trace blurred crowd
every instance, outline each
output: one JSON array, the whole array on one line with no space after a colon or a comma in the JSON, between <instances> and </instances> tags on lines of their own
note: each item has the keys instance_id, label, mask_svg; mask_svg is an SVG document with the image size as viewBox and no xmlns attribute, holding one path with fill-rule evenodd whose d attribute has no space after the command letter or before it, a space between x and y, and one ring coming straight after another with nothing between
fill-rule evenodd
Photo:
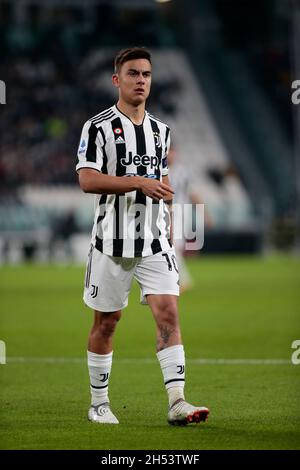
<instances>
[{"instance_id":1,"label":"blurred crowd","mask_svg":"<svg viewBox=\"0 0 300 470\"><path fill-rule=\"evenodd\" d=\"M14 191L21 183L46 184L58 183L71 184L76 181L75 173L70 171L83 121L114 103L113 90L102 85L109 82L105 73L111 74L113 56L118 44L134 43L137 30L140 41L155 46L162 42L168 42L169 31L165 20L153 10L120 10L114 3L104 2L94 12L94 17L87 16L90 10L65 8L31 9L27 23L23 25L12 23L12 11L10 2L4 2L0 14L0 44L4 51L0 58L0 78L7 83L7 105L1 107L0 135L0 163L1 191ZM290 69L286 29L289 23L286 17L289 10L284 8L286 2L274 2L272 9L268 1L261 2L254 9L250 0L241 3L237 0L214 0L215 12L219 18L224 44L242 49L253 69L280 111L279 115L285 127L291 133L291 113L288 98ZM165 113L176 113L176 98L177 85L171 80L152 90L152 103L159 103ZM109 44L115 49L106 61L96 56L101 43Z\"/></svg>"},{"instance_id":2,"label":"blurred crowd","mask_svg":"<svg viewBox=\"0 0 300 470\"><path fill-rule=\"evenodd\" d=\"M55 2L22 5L18 2L5 1L0 1L0 79L6 82L7 105L1 107L0 134L0 171L1 185L0 194L14 194L19 186L25 184L71 184L77 182L74 167L74 160L82 126L87 119L113 104L115 100L112 87L104 86L111 81L107 75L112 73L114 54L119 48L134 44L137 36L141 45L159 46L164 39L160 33L159 16L154 8L144 9L138 5L133 9L114 2L105 1L90 5L86 4L65 6ZM168 114L175 111L166 89L170 92L174 89L174 84L162 83L160 87L153 90L152 99L160 103ZM98 51L106 47L112 47L111 56L102 58Z\"/></svg>"},{"instance_id":3,"label":"blurred crowd","mask_svg":"<svg viewBox=\"0 0 300 470\"><path fill-rule=\"evenodd\" d=\"M291 99L290 101L293 63L294 59L292 48L293 35L291 20L294 13L291 0L268 0L253 2L253 0L214 0L216 12L221 22L221 31L224 44L228 47L241 51L247 60L256 79L273 103L275 109L277 109L279 118L288 138L292 140L293 125Z\"/></svg>"},{"instance_id":4,"label":"blurred crowd","mask_svg":"<svg viewBox=\"0 0 300 470\"><path fill-rule=\"evenodd\" d=\"M72 184L76 182L76 176L73 170L76 152L82 126L87 119L113 104L115 99L108 75L112 73L113 55L107 59L94 51L81 61L71 61L68 55L58 51L56 55L45 57L41 50L39 54L9 58L5 62L5 81L7 85L7 101L9 105L1 107L2 117L0 123L0 174L2 191L13 193L20 184ZM167 114L176 112L175 100L172 100L170 95L176 91L178 84L165 81L153 87L152 99L152 107L157 101Z\"/></svg>"},{"instance_id":5,"label":"blurred crowd","mask_svg":"<svg viewBox=\"0 0 300 470\"><path fill-rule=\"evenodd\" d=\"M0 124L0 177L5 189L13 191L18 185L29 183L37 184L66 183L74 183L75 175L70 164L75 153L83 122L89 117L110 104L112 99L107 92L103 93L100 88L95 86L93 76L86 80L77 65L69 61L67 56L61 54L54 57L45 57L42 53L33 57L22 56L7 60L5 64L5 80L7 84L7 100L9 105L2 107L2 118Z\"/></svg>"}]
</instances>

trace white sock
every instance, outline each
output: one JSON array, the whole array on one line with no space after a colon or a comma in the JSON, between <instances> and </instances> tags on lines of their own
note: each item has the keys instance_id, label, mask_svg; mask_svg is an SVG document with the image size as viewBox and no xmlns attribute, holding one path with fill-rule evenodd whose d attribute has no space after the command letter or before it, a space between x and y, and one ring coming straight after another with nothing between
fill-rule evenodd
<instances>
[{"instance_id":1,"label":"white sock","mask_svg":"<svg viewBox=\"0 0 300 470\"><path fill-rule=\"evenodd\" d=\"M175 401L179 399L184 399L185 373L185 357L183 345L176 345L167 348L157 353L157 357L160 363L165 385L168 395L169 402L169 406L172 406Z\"/></svg>"},{"instance_id":2,"label":"white sock","mask_svg":"<svg viewBox=\"0 0 300 470\"><path fill-rule=\"evenodd\" d=\"M102 355L88 351L87 350L88 365L90 381L91 400L91 404L95 406L109 401L108 394L108 383L112 365L112 360L113 352L105 355Z\"/></svg>"}]
</instances>

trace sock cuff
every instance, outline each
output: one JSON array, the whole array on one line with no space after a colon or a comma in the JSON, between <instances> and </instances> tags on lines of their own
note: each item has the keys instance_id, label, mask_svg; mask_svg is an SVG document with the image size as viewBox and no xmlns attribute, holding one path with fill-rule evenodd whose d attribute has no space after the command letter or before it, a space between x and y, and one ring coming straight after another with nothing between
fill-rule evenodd
<instances>
[{"instance_id":1,"label":"sock cuff","mask_svg":"<svg viewBox=\"0 0 300 470\"><path fill-rule=\"evenodd\" d=\"M184 354L184 348L182 344L178 345L171 346L160 351L156 354L159 361L169 360L169 359L174 357L175 354L175 356Z\"/></svg>"},{"instance_id":2,"label":"sock cuff","mask_svg":"<svg viewBox=\"0 0 300 470\"><path fill-rule=\"evenodd\" d=\"M88 351L87 352L88 365L94 367L100 367L111 364L113 355L113 351L110 353L103 355L102 355Z\"/></svg>"}]
</instances>

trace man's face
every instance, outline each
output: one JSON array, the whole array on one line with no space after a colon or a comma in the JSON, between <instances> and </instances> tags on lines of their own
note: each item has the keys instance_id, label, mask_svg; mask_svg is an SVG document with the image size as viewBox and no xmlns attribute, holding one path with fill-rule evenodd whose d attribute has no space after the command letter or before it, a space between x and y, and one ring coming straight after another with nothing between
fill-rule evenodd
<instances>
[{"instance_id":1,"label":"man's face","mask_svg":"<svg viewBox=\"0 0 300 470\"><path fill-rule=\"evenodd\" d=\"M146 101L150 93L151 81L151 63L146 59L136 59L125 62L121 67L118 73L113 75L112 79L113 83L119 90L120 98L124 100L127 103L136 106Z\"/></svg>"}]
</instances>

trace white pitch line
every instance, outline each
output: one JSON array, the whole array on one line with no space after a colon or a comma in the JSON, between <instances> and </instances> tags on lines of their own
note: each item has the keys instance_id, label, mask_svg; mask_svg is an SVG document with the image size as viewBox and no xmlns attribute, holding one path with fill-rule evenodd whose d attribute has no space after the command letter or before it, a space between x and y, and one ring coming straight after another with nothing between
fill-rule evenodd
<instances>
[{"instance_id":1,"label":"white pitch line","mask_svg":"<svg viewBox=\"0 0 300 470\"><path fill-rule=\"evenodd\" d=\"M274 359L268 358L264 359L258 358L191 358L187 359L187 363L203 365L284 365L291 364L291 361L286 359ZM82 364L86 363L86 358L66 357L25 357L7 357L7 363L24 363L59 364ZM130 364L147 364L158 363L155 358L115 358L113 363Z\"/></svg>"}]
</instances>

